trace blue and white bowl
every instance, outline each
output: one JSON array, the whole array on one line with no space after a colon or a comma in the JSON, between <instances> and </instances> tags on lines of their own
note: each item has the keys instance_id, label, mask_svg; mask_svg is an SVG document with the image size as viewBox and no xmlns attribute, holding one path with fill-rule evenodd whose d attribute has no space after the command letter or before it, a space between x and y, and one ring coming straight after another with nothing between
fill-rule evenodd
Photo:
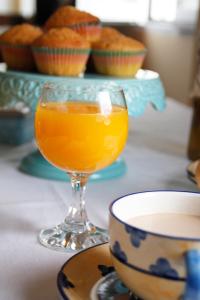
<instances>
[{"instance_id":1,"label":"blue and white bowl","mask_svg":"<svg viewBox=\"0 0 200 300\"><path fill-rule=\"evenodd\" d=\"M172 191L154 191L133 194L122 197L114 201L110 207L110 223L109 227L111 256L116 270L123 282L140 297L146 300L200 300L200 238L193 238L189 236L181 237L163 234L159 234L138 228L128 224L127 220L129 220L135 216L157 213L180 213L200 216L200 193Z\"/></svg>"}]
</instances>

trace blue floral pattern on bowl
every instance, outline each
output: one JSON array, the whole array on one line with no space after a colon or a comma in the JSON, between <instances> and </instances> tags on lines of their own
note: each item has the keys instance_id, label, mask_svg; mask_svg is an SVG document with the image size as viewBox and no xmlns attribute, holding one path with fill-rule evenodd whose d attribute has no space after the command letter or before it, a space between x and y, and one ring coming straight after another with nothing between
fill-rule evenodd
<instances>
[{"instance_id":1,"label":"blue floral pattern on bowl","mask_svg":"<svg viewBox=\"0 0 200 300\"><path fill-rule=\"evenodd\" d=\"M179 277L178 272L174 269L171 267L170 263L167 259L163 258L158 258L155 264L150 265L149 269L153 274L158 275L164 277L169 277L174 279L178 279Z\"/></svg>"},{"instance_id":2,"label":"blue floral pattern on bowl","mask_svg":"<svg viewBox=\"0 0 200 300\"><path fill-rule=\"evenodd\" d=\"M122 250L119 242L117 241L116 240L113 246L113 249L112 250L116 257L122 262L127 262L127 258L126 253Z\"/></svg>"},{"instance_id":3,"label":"blue floral pattern on bowl","mask_svg":"<svg viewBox=\"0 0 200 300\"><path fill-rule=\"evenodd\" d=\"M139 248L141 243L141 241L145 240L147 236L147 233L146 232L132 227L128 225L125 225L126 232L130 234L130 240L133 246L137 248Z\"/></svg>"}]
</instances>

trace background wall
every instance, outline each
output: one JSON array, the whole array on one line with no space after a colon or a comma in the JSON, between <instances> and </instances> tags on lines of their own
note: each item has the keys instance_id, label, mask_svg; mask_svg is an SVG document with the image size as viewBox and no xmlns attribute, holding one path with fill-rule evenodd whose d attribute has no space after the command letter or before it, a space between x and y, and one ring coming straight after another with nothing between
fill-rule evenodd
<instances>
[{"instance_id":1,"label":"background wall","mask_svg":"<svg viewBox=\"0 0 200 300\"><path fill-rule=\"evenodd\" d=\"M195 34L191 32L183 33L174 28L163 28L155 27L146 27L146 28L135 26L127 26L117 27L120 31L141 41L145 44L148 50L148 53L145 61L144 68L150 69L158 72L163 82L167 96L174 98L189 105L190 103L189 95L194 77L195 63Z\"/></svg>"}]
</instances>

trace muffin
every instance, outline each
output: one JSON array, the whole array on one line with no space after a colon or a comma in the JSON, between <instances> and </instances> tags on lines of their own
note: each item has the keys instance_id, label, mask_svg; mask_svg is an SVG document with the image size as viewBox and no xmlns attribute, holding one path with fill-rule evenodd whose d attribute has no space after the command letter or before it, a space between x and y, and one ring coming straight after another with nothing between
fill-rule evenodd
<instances>
[{"instance_id":1,"label":"muffin","mask_svg":"<svg viewBox=\"0 0 200 300\"><path fill-rule=\"evenodd\" d=\"M86 64L90 51L90 44L84 38L74 31L68 28L52 28L45 33L33 42L32 49L38 70L42 73L51 75L72 76L77 76L84 72Z\"/></svg>"},{"instance_id":2,"label":"muffin","mask_svg":"<svg viewBox=\"0 0 200 300\"><path fill-rule=\"evenodd\" d=\"M122 34L121 34L108 38L102 38L98 41L93 44L92 56L94 63L95 68L98 73L106 75L122 77L129 77L134 76L141 67L145 57L146 51L145 46L140 42L134 39L128 37Z\"/></svg>"},{"instance_id":3,"label":"muffin","mask_svg":"<svg viewBox=\"0 0 200 300\"><path fill-rule=\"evenodd\" d=\"M32 53L30 47L34 40L40 36L43 32L40 28L29 24L24 23L24 24L14 26L5 32L0 36L0 46L3 59L6 63L9 69L19 70L26 71L30 71L34 69L35 65Z\"/></svg>"},{"instance_id":4,"label":"muffin","mask_svg":"<svg viewBox=\"0 0 200 300\"><path fill-rule=\"evenodd\" d=\"M48 19L45 24L45 29L55 28L60 27L68 27L72 29L81 35L90 42L93 42L99 39L101 32L101 28L100 21L97 17L92 15L92 14L82 11L79 10L72 6L62 6L56 10Z\"/></svg>"}]
</instances>

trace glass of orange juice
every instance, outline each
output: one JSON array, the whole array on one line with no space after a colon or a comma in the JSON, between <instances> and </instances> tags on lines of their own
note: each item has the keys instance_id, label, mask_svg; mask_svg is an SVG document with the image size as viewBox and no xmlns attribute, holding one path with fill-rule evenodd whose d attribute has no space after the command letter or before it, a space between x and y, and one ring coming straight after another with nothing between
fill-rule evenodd
<instances>
[{"instance_id":1,"label":"glass of orange juice","mask_svg":"<svg viewBox=\"0 0 200 300\"><path fill-rule=\"evenodd\" d=\"M39 103L37 107L35 119L35 135L38 146L43 156L53 165L63 170L70 176L72 189L74 195L72 204L69 207L65 219L61 224L51 228L42 230L39 235L39 240L44 246L58 250L68 251L73 250L78 251L96 244L107 241L108 237L106 232L94 226L88 219L85 207L85 199L84 197L86 185L89 177L92 173L102 169L114 162L118 158L124 147L127 139L128 127L128 113L124 93L122 89L114 84L91 85L75 86L70 86L63 82L57 83L46 83L43 87Z\"/></svg>"}]
</instances>

